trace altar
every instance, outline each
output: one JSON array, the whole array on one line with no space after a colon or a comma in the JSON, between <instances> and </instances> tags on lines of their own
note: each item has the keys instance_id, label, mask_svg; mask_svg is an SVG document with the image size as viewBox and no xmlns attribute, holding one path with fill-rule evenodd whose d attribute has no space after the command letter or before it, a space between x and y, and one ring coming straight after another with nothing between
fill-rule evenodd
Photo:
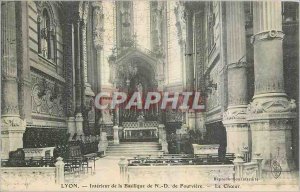
<instances>
[{"instance_id":1,"label":"altar","mask_svg":"<svg viewBox=\"0 0 300 192\"><path fill-rule=\"evenodd\" d=\"M123 139L126 140L141 140L158 139L158 122L156 121L147 121L143 122L123 122Z\"/></svg>"}]
</instances>

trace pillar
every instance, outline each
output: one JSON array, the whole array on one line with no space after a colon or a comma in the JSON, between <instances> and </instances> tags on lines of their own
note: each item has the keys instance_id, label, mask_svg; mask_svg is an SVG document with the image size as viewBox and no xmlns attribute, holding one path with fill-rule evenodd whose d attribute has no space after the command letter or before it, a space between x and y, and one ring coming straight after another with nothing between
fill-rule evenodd
<instances>
[{"instance_id":1,"label":"pillar","mask_svg":"<svg viewBox=\"0 0 300 192\"><path fill-rule=\"evenodd\" d=\"M88 12L87 8L88 4L86 2L85 4L85 10L83 11L87 12L83 15L85 15L81 24L81 30L82 36L81 34L82 48L82 63L83 71L82 69L83 75L83 79L85 90L85 94L87 97L91 97L95 96L95 95L88 80L88 70L87 53L87 22Z\"/></svg>"},{"instance_id":2,"label":"pillar","mask_svg":"<svg viewBox=\"0 0 300 192\"><path fill-rule=\"evenodd\" d=\"M88 7L89 5L86 1L83 5L83 10L82 19L80 23L80 44L81 50L80 48L81 62L81 82L82 90L81 92L82 96L81 100L82 104L82 108L83 124L85 134L89 134L91 133L89 118L88 116L92 109L91 102L93 98L95 95L88 81L88 72L87 51L87 27L88 11Z\"/></svg>"},{"instance_id":3,"label":"pillar","mask_svg":"<svg viewBox=\"0 0 300 192\"><path fill-rule=\"evenodd\" d=\"M71 134L71 138L76 131L75 122L75 104L76 106L75 97L76 96L74 93L75 89L74 86L75 82L74 77L75 73L75 55L74 53L76 48L77 47L73 46L74 38L75 34L71 35L69 35L73 33L73 26L72 28L73 20L73 14L74 13L71 12L67 13L67 18L65 22L65 27L63 31L64 33L65 48L64 53L64 58L66 75L65 77L66 81L65 86L65 94L66 98L68 98L66 101L66 109L68 120L67 118L67 123L68 129ZM75 29L75 24L74 27Z\"/></svg>"},{"instance_id":4,"label":"pillar","mask_svg":"<svg viewBox=\"0 0 300 192\"><path fill-rule=\"evenodd\" d=\"M247 119L250 125L252 140L252 156L257 153L261 154L263 159L262 166L263 171L267 173L271 173L274 162L280 166L283 172L294 170L294 164L292 159L291 142L291 120L296 117L295 111L296 107L295 100L288 100L287 96L284 90L283 63L283 56L282 43L284 36L282 29L281 1L264 1L253 3L253 34L252 41L254 48L254 62L255 84L255 91L253 100L248 107L248 114Z\"/></svg>"},{"instance_id":5,"label":"pillar","mask_svg":"<svg viewBox=\"0 0 300 192\"><path fill-rule=\"evenodd\" d=\"M75 117L75 124L77 136L81 136L81 135L83 136L84 135L83 130L83 117L81 113L77 113Z\"/></svg>"},{"instance_id":6,"label":"pillar","mask_svg":"<svg viewBox=\"0 0 300 192\"><path fill-rule=\"evenodd\" d=\"M25 130L26 126L26 122L21 119L19 113L18 93L17 72L17 65L16 38L16 6L17 2L2 2L1 7L1 45L2 55L1 59L2 67L2 74L1 76L2 80L1 115L1 158L6 159L8 158L10 152L23 147L23 134Z\"/></svg>"},{"instance_id":7,"label":"pillar","mask_svg":"<svg viewBox=\"0 0 300 192\"><path fill-rule=\"evenodd\" d=\"M113 125L113 134L114 144L119 144L119 128L116 124L114 127Z\"/></svg>"},{"instance_id":8,"label":"pillar","mask_svg":"<svg viewBox=\"0 0 300 192\"><path fill-rule=\"evenodd\" d=\"M16 33L16 45L18 69L17 76L18 74L18 81L19 107L20 115L21 119L25 120L30 123L31 120L31 110L32 112L31 105L31 81L30 64L28 61L28 23L27 25L28 18L27 11L28 7L27 6L27 2L16 2L16 29L19 33Z\"/></svg>"},{"instance_id":9,"label":"pillar","mask_svg":"<svg viewBox=\"0 0 300 192\"><path fill-rule=\"evenodd\" d=\"M78 14L78 17L74 22L74 33L75 59L75 97L76 103L75 107L76 119L81 117L82 119L82 95L81 76L81 62L80 58L81 58L80 52L81 48L80 43L80 18Z\"/></svg>"},{"instance_id":10,"label":"pillar","mask_svg":"<svg viewBox=\"0 0 300 192\"><path fill-rule=\"evenodd\" d=\"M75 118L73 117L68 117L67 122L68 134L69 132L70 136L69 140L71 140L73 135L76 133L76 127Z\"/></svg>"},{"instance_id":11,"label":"pillar","mask_svg":"<svg viewBox=\"0 0 300 192\"><path fill-rule=\"evenodd\" d=\"M64 171L64 167L65 163L63 162L63 158L61 157L59 157L55 160L57 160L55 164L55 183L58 185L63 184L65 182Z\"/></svg>"},{"instance_id":12,"label":"pillar","mask_svg":"<svg viewBox=\"0 0 300 192\"><path fill-rule=\"evenodd\" d=\"M162 146L162 151L166 153L168 153L168 146L165 127L163 124L159 124L158 129L159 133L158 137L159 135L159 142Z\"/></svg>"},{"instance_id":13,"label":"pillar","mask_svg":"<svg viewBox=\"0 0 300 192\"><path fill-rule=\"evenodd\" d=\"M102 132L101 135L101 136L98 146L98 150L99 152L103 151L105 153L102 155L105 155L107 147L108 147L107 133L106 132Z\"/></svg>"},{"instance_id":14,"label":"pillar","mask_svg":"<svg viewBox=\"0 0 300 192\"><path fill-rule=\"evenodd\" d=\"M95 90L98 94L101 90L101 66L103 55L103 30L104 32L103 23L103 9L102 4L99 0L98 2L94 2L92 3L93 11L93 18L95 18L93 21L93 43L96 50L96 62L97 64L95 68L96 72L95 81L97 86L97 90ZM100 129L100 124L101 112L102 111L96 110L95 115L95 126ZM102 134L101 131L103 130L100 130L100 135Z\"/></svg>"},{"instance_id":15,"label":"pillar","mask_svg":"<svg viewBox=\"0 0 300 192\"><path fill-rule=\"evenodd\" d=\"M249 128L246 119L246 114L248 101L247 100L248 95L247 90L247 73L246 54L245 27L244 2L226 2L226 11L227 33L227 63L228 85L228 106L227 110L223 113L223 123L226 129L227 135L227 153L241 153L241 149L245 147L249 148Z\"/></svg>"},{"instance_id":16,"label":"pillar","mask_svg":"<svg viewBox=\"0 0 300 192\"><path fill-rule=\"evenodd\" d=\"M185 69L182 71L184 71L183 76L185 84L185 89L189 91L194 91L194 56L195 56L193 52L194 52L193 35L193 13L191 10L187 10L186 13L186 44L184 52L185 60Z\"/></svg>"}]
</instances>

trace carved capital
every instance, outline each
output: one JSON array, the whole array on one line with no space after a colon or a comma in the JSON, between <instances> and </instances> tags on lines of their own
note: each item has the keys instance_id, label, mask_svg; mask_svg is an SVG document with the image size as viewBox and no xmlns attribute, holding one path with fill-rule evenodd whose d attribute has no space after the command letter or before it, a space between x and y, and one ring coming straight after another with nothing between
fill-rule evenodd
<instances>
[{"instance_id":1,"label":"carved capital","mask_svg":"<svg viewBox=\"0 0 300 192\"><path fill-rule=\"evenodd\" d=\"M243 61L241 62L239 62L227 64L228 69L237 68L244 68L242 67L246 68L247 66L247 62Z\"/></svg>"},{"instance_id":2,"label":"carved capital","mask_svg":"<svg viewBox=\"0 0 300 192\"><path fill-rule=\"evenodd\" d=\"M14 131L25 131L26 126L26 122L19 118L21 117L17 116L5 116L3 117L2 115L1 119L1 123L2 131L9 131L7 132Z\"/></svg>"},{"instance_id":3,"label":"carved capital","mask_svg":"<svg viewBox=\"0 0 300 192\"><path fill-rule=\"evenodd\" d=\"M230 108L225 112L223 114L223 119L224 121L229 120L245 120L246 118L247 109L246 106L241 106L243 107Z\"/></svg>"},{"instance_id":4,"label":"carved capital","mask_svg":"<svg viewBox=\"0 0 300 192\"><path fill-rule=\"evenodd\" d=\"M251 37L251 43L254 44L257 42L261 41L270 40L278 39L279 40L283 40L284 36L284 33L281 31L275 30L272 30L268 31L260 32L256 34Z\"/></svg>"},{"instance_id":5,"label":"carved capital","mask_svg":"<svg viewBox=\"0 0 300 192\"><path fill-rule=\"evenodd\" d=\"M296 103L294 99L291 99L290 101L285 98L279 98L267 98L255 100L248 105L247 112L249 114L269 113L275 113L290 112L294 112L296 109L297 108Z\"/></svg>"}]
</instances>

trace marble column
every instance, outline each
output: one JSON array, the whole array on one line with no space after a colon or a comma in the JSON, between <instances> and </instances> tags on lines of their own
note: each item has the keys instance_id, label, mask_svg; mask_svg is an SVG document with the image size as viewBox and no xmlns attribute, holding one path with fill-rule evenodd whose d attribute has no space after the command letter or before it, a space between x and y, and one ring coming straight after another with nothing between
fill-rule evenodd
<instances>
[{"instance_id":1,"label":"marble column","mask_svg":"<svg viewBox=\"0 0 300 192\"><path fill-rule=\"evenodd\" d=\"M27 50L28 44L28 26L27 22L28 18L27 11L27 2L16 2L16 29L19 33L16 33L16 43L18 70L18 83L19 93L18 91L19 97L19 107L20 115L21 119L26 120L26 122L31 122L31 81L30 64L28 61L28 48Z\"/></svg>"},{"instance_id":2,"label":"marble column","mask_svg":"<svg viewBox=\"0 0 300 192\"><path fill-rule=\"evenodd\" d=\"M226 2L227 40L227 63L228 85L228 106L227 110L223 113L223 123L226 128L227 136L227 153L240 153L243 148L249 148L249 128L246 119L246 114L248 101L247 100L248 95L247 90L247 74L246 51L246 42L244 6L244 2Z\"/></svg>"},{"instance_id":3,"label":"marble column","mask_svg":"<svg viewBox=\"0 0 300 192\"><path fill-rule=\"evenodd\" d=\"M26 122L21 119L19 113L18 93L17 72L17 68L16 35L16 6L17 2L2 2L1 7L1 44L2 56L1 60L2 66L2 74L1 76L2 80L1 115L1 158L6 159L8 158L10 152L23 147L23 134L25 130L26 126Z\"/></svg>"},{"instance_id":4,"label":"marble column","mask_svg":"<svg viewBox=\"0 0 300 192\"><path fill-rule=\"evenodd\" d=\"M68 14L67 12L67 20L66 20L64 28L63 27L65 45L64 58L66 75L65 77L66 81L65 86L65 95L68 99L66 100L67 116L68 118L66 119L67 123L68 133L70 133L70 138L68 139L72 139L72 138L76 132L75 113L75 106L74 83L75 83L73 79L75 74L74 73L74 69L75 61L74 54L75 48L73 45L73 35L69 35L73 33L72 25L73 21L73 15L70 11Z\"/></svg>"},{"instance_id":5,"label":"marble column","mask_svg":"<svg viewBox=\"0 0 300 192\"><path fill-rule=\"evenodd\" d=\"M93 2L92 4L93 10L93 19L94 17L93 24L93 42L96 52L96 61L97 65L95 67L96 72L95 81L97 86L97 90L95 90L98 94L101 90L101 74L102 70L101 69L101 65L103 57L103 31L104 33L103 19L104 15L103 14L103 7L101 1L97 1L99 2ZM102 115L100 110L96 110L95 115L95 126L100 129L100 143L106 142L105 141L101 139L103 138L102 133L101 124L100 120Z\"/></svg>"},{"instance_id":6,"label":"marble column","mask_svg":"<svg viewBox=\"0 0 300 192\"><path fill-rule=\"evenodd\" d=\"M184 88L189 91L194 91L194 56L193 51L194 53L193 36L193 15L194 15L192 10L187 10L186 13L186 43L184 52L185 60L186 61L185 64L184 73L183 77L185 82L185 86Z\"/></svg>"},{"instance_id":7,"label":"marble column","mask_svg":"<svg viewBox=\"0 0 300 192\"><path fill-rule=\"evenodd\" d=\"M83 75L83 79L85 90L85 94L87 97L91 97L95 96L95 95L88 80L88 70L87 53L87 24L88 12L87 8L88 4L86 2L85 4L85 9L81 27L81 31L82 35L81 34L82 48L82 63L83 71L82 69Z\"/></svg>"},{"instance_id":8,"label":"marble column","mask_svg":"<svg viewBox=\"0 0 300 192\"><path fill-rule=\"evenodd\" d=\"M81 84L83 88L82 91L82 104L83 124L86 134L91 134L90 122L88 117L91 112L93 106L91 106L91 102L93 98L95 95L88 80L88 72L87 51L87 24L89 8L89 3L85 2L83 5L82 9L83 11L82 15L81 28L81 34L80 38L81 44L81 66L82 70L81 71L82 79L82 84Z\"/></svg>"},{"instance_id":9,"label":"marble column","mask_svg":"<svg viewBox=\"0 0 300 192\"><path fill-rule=\"evenodd\" d=\"M252 38L252 42L254 47L254 62L255 84L255 91L253 100L248 107L248 114L247 119L250 124L252 140L252 154L261 153L263 158L262 167L266 173L271 172L275 161L280 166L283 172L289 171L295 168L292 158L291 143L291 120L296 117L296 105L295 100L289 100L284 90L283 63L283 56L282 43L284 36L282 29L282 17L281 13L282 9L280 1L263 1L253 3L253 30L254 34Z\"/></svg>"},{"instance_id":10,"label":"marble column","mask_svg":"<svg viewBox=\"0 0 300 192\"><path fill-rule=\"evenodd\" d=\"M87 64L88 66L87 59L87 12L86 8L87 6L85 2L84 14L83 12L83 17L80 23L80 42L81 48L80 52L81 58L81 82L82 90L81 89L82 99L81 97L82 106L83 126L85 130L85 134L90 134L89 122L88 115L89 113L92 109L90 105L92 100L95 95L92 89L91 90L91 86L88 82L87 71Z\"/></svg>"},{"instance_id":11,"label":"marble column","mask_svg":"<svg viewBox=\"0 0 300 192\"><path fill-rule=\"evenodd\" d=\"M74 22L74 33L75 59L75 92L76 104L75 111L76 115L75 118L76 132L78 136L83 134L83 126L82 107L82 94L81 75L81 69L82 71L81 64L81 57L80 52L81 48L80 44L80 23L81 21L78 13L76 20Z\"/></svg>"}]
</instances>

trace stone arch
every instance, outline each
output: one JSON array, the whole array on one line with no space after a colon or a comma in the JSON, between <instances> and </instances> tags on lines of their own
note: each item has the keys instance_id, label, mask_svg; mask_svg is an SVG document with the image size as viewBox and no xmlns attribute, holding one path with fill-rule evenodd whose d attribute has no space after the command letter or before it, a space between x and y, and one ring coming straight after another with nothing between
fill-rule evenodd
<instances>
[{"instance_id":1,"label":"stone arch","mask_svg":"<svg viewBox=\"0 0 300 192\"><path fill-rule=\"evenodd\" d=\"M141 59L145 61L144 63L146 63L149 65L144 67L148 67L146 68L153 70L155 74L155 76L157 76L158 64L158 60L155 58L137 49L134 50L130 51L121 57L116 61L117 65L121 65L128 62L129 61L133 59L137 58Z\"/></svg>"}]
</instances>

